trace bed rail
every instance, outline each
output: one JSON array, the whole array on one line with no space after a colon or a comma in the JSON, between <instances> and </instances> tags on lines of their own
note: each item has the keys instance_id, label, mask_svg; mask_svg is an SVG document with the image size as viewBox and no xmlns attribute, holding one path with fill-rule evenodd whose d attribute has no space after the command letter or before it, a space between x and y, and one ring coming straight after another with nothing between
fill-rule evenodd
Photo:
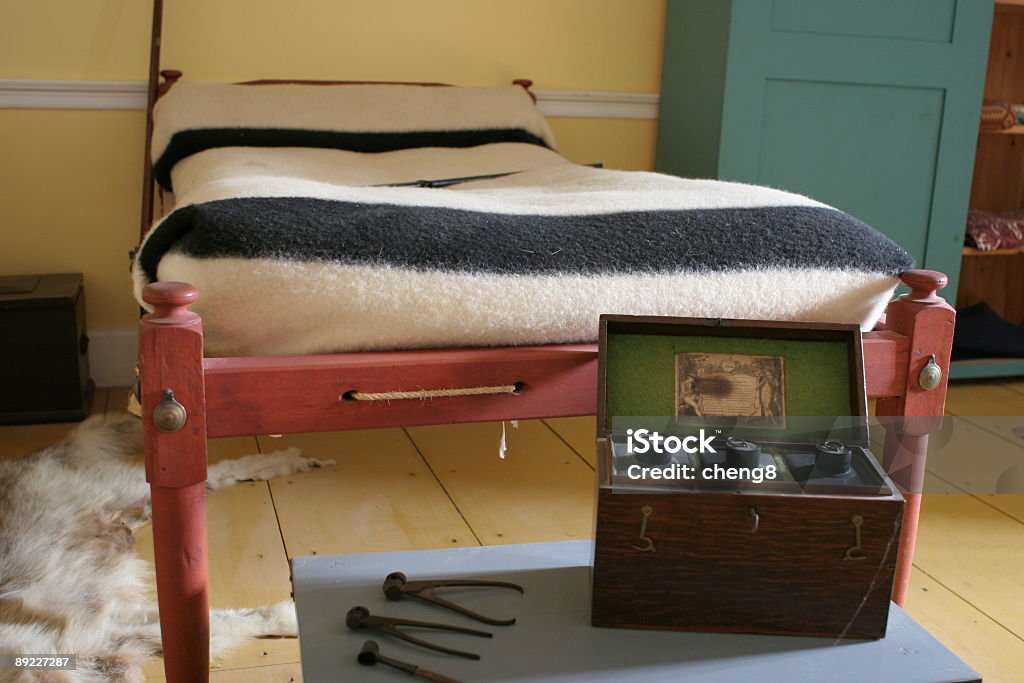
<instances>
[{"instance_id":1,"label":"bed rail","mask_svg":"<svg viewBox=\"0 0 1024 683\"><path fill-rule=\"evenodd\" d=\"M208 433L213 436L320 431L518 419L594 414L597 389L597 345L549 346L351 353L315 356L212 358L204 360ZM371 401L358 399L373 394L390 394L394 397ZM455 394L426 397L422 391Z\"/></svg>"}]
</instances>

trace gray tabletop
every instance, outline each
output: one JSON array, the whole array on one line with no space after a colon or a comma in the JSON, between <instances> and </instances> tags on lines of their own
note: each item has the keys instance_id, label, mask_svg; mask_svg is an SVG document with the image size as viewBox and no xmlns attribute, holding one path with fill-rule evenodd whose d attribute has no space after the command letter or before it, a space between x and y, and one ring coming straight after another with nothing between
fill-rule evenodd
<instances>
[{"instance_id":1,"label":"gray tabletop","mask_svg":"<svg viewBox=\"0 0 1024 683\"><path fill-rule=\"evenodd\" d=\"M876 641L836 641L815 638L642 631L592 628L589 623L591 542L575 541L437 550L293 558L292 566L305 683L348 681L414 681L408 674L381 666L359 666L355 657L365 639L378 640L382 654L464 681L521 681L559 683L700 681L706 683L901 681L906 683L977 681L980 677L899 608L892 604L887 638ZM492 617L518 617L515 626L484 626L450 611L411 600L388 602L380 589L385 575L395 571L405 572L410 579L452 577L508 580L525 586L525 596L509 590L461 590L444 596ZM420 630L415 635L440 644L481 654L481 661L466 660L425 650L394 638L349 630L344 623L345 613L355 605L365 606L374 614L449 623L493 632L493 639Z\"/></svg>"}]
</instances>

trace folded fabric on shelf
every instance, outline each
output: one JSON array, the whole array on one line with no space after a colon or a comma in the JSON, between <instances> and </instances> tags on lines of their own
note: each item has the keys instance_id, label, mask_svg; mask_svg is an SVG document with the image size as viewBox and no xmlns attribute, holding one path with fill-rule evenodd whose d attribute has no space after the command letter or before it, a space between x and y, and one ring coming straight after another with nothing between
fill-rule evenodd
<instances>
[{"instance_id":1,"label":"folded fabric on shelf","mask_svg":"<svg viewBox=\"0 0 1024 683\"><path fill-rule=\"evenodd\" d=\"M965 243L969 246L986 251L1024 246L1024 210L998 212L978 210L970 210L968 216Z\"/></svg>"},{"instance_id":2,"label":"folded fabric on shelf","mask_svg":"<svg viewBox=\"0 0 1024 683\"><path fill-rule=\"evenodd\" d=\"M1010 103L1004 101L988 100L984 100L981 112L981 121L980 125L982 129L997 130L1013 127L1017 121L1017 117Z\"/></svg>"}]
</instances>

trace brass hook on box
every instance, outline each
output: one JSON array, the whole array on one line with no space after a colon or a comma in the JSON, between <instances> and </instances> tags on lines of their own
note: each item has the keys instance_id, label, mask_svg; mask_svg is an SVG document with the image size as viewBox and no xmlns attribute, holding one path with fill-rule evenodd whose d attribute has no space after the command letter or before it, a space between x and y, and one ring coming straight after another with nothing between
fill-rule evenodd
<instances>
[{"instance_id":1,"label":"brass hook on box","mask_svg":"<svg viewBox=\"0 0 1024 683\"><path fill-rule=\"evenodd\" d=\"M866 560L867 556L863 554L862 549L861 527L863 522L863 517L859 515L852 516L852 522L855 528L855 545L847 549L844 555L843 559L849 561Z\"/></svg>"},{"instance_id":2,"label":"brass hook on box","mask_svg":"<svg viewBox=\"0 0 1024 683\"><path fill-rule=\"evenodd\" d=\"M643 516L639 536L643 544L639 545L634 544L632 547L641 552L656 552L655 546L653 540L646 535L648 521L653 513L653 509L651 505L646 505L641 508Z\"/></svg>"}]
</instances>

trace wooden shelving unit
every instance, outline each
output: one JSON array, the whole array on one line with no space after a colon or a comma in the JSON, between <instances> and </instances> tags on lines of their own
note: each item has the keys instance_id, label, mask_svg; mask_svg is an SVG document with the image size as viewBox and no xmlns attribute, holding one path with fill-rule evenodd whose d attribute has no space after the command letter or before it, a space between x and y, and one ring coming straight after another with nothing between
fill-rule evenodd
<instances>
[{"instance_id":1,"label":"wooden shelving unit","mask_svg":"<svg viewBox=\"0 0 1024 683\"><path fill-rule=\"evenodd\" d=\"M1024 125L1016 125L1009 128L1001 129L981 129L981 134L1015 135L1020 135L1024 134Z\"/></svg>"},{"instance_id":2,"label":"wooden shelving unit","mask_svg":"<svg viewBox=\"0 0 1024 683\"><path fill-rule=\"evenodd\" d=\"M1001 130L980 129L969 208L996 211L1024 209L1024 137L1024 124ZM1024 249L1005 249L985 251L964 247L956 305L961 308L985 301L1004 318L1016 324L1024 324ZM1024 103L1024 0L997 2L994 18L984 94L986 99ZM1024 359L994 358L954 362L949 375L953 378L973 378L1024 375Z\"/></svg>"}]
</instances>

